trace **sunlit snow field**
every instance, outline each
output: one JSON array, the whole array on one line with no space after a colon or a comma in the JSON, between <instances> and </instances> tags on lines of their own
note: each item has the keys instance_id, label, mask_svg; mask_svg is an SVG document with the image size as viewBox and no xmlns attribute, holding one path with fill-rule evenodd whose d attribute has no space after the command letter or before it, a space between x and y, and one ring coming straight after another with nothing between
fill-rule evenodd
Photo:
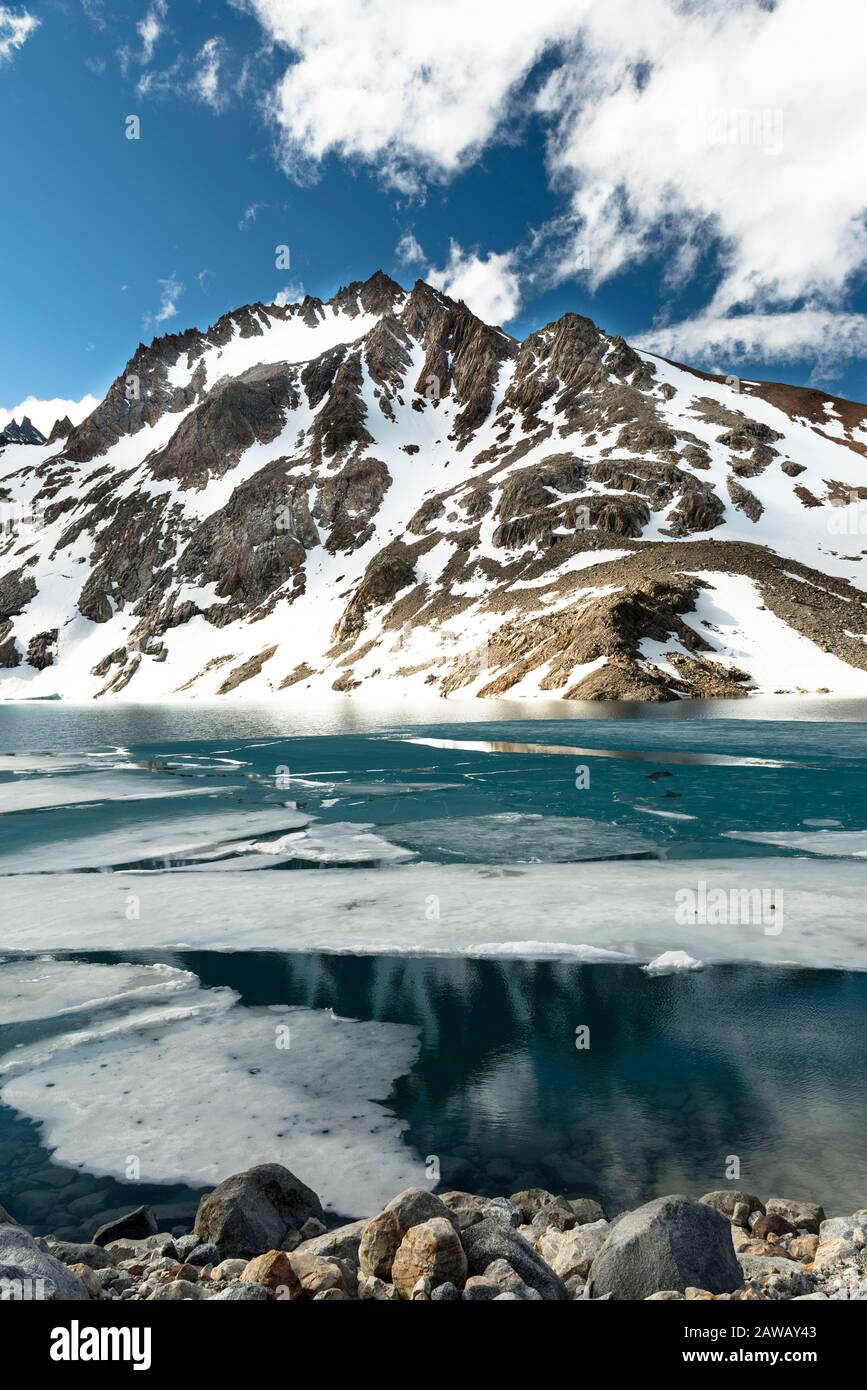
<instances>
[{"instance_id":1,"label":"sunlit snow field","mask_svg":"<svg viewBox=\"0 0 867 1390\"><path fill-rule=\"evenodd\" d=\"M317 1189L333 1214L365 1216L410 1183L506 1193L531 1184L601 1198L612 1211L662 1192L723 1187L729 1155L740 1157L742 1188L821 1197L830 1212L860 1205L867 1154L864 1017L867 1004L867 729L851 706L780 708L760 720L746 703L683 712L601 708L551 720L501 707L399 713L346 702L333 708L4 706L0 711L0 1202L33 1228L87 1236L105 1214L152 1200L168 1225L187 1220L198 1190L255 1161L281 1160ZM769 909L746 921L702 908L719 888L731 902L761 901ZM576 1047L576 1030L588 1028L590 1047Z\"/></svg>"}]
</instances>

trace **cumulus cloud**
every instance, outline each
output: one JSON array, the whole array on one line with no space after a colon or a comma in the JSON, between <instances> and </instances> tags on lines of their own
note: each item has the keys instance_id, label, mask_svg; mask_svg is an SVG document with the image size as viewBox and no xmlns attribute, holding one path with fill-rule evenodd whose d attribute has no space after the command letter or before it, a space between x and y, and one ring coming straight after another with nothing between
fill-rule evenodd
<instances>
[{"instance_id":1,"label":"cumulus cloud","mask_svg":"<svg viewBox=\"0 0 867 1390\"><path fill-rule=\"evenodd\" d=\"M408 230L401 237L395 250L396 257L401 265L409 266L421 264L425 261L426 257L423 249L412 231Z\"/></svg>"},{"instance_id":2,"label":"cumulus cloud","mask_svg":"<svg viewBox=\"0 0 867 1390\"><path fill-rule=\"evenodd\" d=\"M299 303L305 296L305 289L303 283L299 282L292 282L277 294L272 302L276 305L281 307L291 304Z\"/></svg>"},{"instance_id":3,"label":"cumulus cloud","mask_svg":"<svg viewBox=\"0 0 867 1390\"><path fill-rule=\"evenodd\" d=\"M40 23L39 19L23 9L14 10L0 3L0 61L9 61L13 56L13 51L21 48Z\"/></svg>"},{"instance_id":4,"label":"cumulus cloud","mask_svg":"<svg viewBox=\"0 0 867 1390\"><path fill-rule=\"evenodd\" d=\"M479 255L475 253L465 253L458 243L452 241L449 259L444 269L429 268L426 276L427 282L452 298L463 300L476 315L488 323L496 325L508 322L515 316L520 306L519 276L514 268L514 253Z\"/></svg>"},{"instance_id":5,"label":"cumulus cloud","mask_svg":"<svg viewBox=\"0 0 867 1390\"><path fill-rule=\"evenodd\" d=\"M56 421L67 415L74 426L78 424L99 405L99 399L95 396L88 394L78 401L57 398L41 400L31 395L17 405L8 409L0 407L0 431L14 419L20 424L24 415L29 417L34 425L44 434L48 435Z\"/></svg>"},{"instance_id":6,"label":"cumulus cloud","mask_svg":"<svg viewBox=\"0 0 867 1390\"><path fill-rule=\"evenodd\" d=\"M674 324L655 328L633 339L637 347L664 357L688 360L698 357L715 356L728 363L746 360L804 360L813 357L824 363L867 355L867 315L832 311L814 307L791 312L765 313L746 313L723 317L706 314Z\"/></svg>"},{"instance_id":7,"label":"cumulus cloud","mask_svg":"<svg viewBox=\"0 0 867 1390\"><path fill-rule=\"evenodd\" d=\"M302 178L332 154L367 163L402 192L464 172L494 140L514 136L531 111L546 127L548 179L563 199L563 214L539 236L523 273L538 285L585 273L592 289L641 261L664 254L671 284L690 278L700 257L713 253L715 290L706 311L708 324L747 309L774 341L770 318L806 300L826 309L841 308L853 279L867 264L867 193L859 173L867 140L867 105L861 98L867 10L862 0L835 0L831 8L805 0L565 0L537 0L529 7L496 0L439 0L435 6L402 0L346 0L339 8L311 0L245 0L271 39L291 56L270 102L287 170Z\"/></svg>"}]
</instances>

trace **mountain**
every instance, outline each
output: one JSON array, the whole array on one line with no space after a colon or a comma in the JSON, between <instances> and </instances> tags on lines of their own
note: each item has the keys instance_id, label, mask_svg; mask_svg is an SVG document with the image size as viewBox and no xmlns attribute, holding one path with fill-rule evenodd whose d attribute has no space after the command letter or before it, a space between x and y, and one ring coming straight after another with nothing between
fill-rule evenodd
<instances>
[{"instance_id":1,"label":"mountain","mask_svg":"<svg viewBox=\"0 0 867 1390\"><path fill-rule=\"evenodd\" d=\"M781 690L867 693L867 632L861 502L867 495L867 407L807 389L713 376L642 353L573 312L518 341L419 280L409 292L380 271L323 301L246 306L211 326L141 343L96 410L62 439L37 446L9 442L0 456L0 695L128 698L411 693L550 698L663 700Z\"/></svg>"},{"instance_id":2,"label":"mountain","mask_svg":"<svg viewBox=\"0 0 867 1390\"><path fill-rule=\"evenodd\" d=\"M28 416L24 414L20 426L14 418L0 431L0 448L8 444L43 445L48 442L45 437L33 424Z\"/></svg>"}]
</instances>

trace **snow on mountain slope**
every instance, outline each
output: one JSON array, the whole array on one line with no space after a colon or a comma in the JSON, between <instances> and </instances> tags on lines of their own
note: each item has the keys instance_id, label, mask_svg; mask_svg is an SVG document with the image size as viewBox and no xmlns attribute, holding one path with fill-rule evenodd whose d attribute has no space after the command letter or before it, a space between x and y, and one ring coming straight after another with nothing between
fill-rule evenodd
<instances>
[{"instance_id":1,"label":"snow on mountain slope","mask_svg":"<svg viewBox=\"0 0 867 1390\"><path fill-rule=\"evenodd\" d=\"M0 453L0 698L256 698L285 692L379 694L386 690L487 696L664 699L798 689L867 694L864 557L867 553L867 408L796 387L718 379L637 351L573 313L518 342L420 281L408 293L379 271L323 302L248 306L213 325L141 345L100 404L83 423L48 444L8 444Z\"/></svg>"}]
</instances>

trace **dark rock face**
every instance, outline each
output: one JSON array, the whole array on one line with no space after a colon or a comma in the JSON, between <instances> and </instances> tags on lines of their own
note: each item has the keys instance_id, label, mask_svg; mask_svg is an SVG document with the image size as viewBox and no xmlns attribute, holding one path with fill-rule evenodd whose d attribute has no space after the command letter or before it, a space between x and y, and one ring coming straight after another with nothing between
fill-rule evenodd
<instances>
[{"instance_id":1,"label":"dark rock face","mask_svg":"<svg viewBox=\"0 0 867 1390\"><path fill-rule=\"evenodd\" d=\"M194 1230L202 1241L211 1241L218 1246L223 1258L236 1257L251 1259L270 1250L280 1249L289 1230L299 1230L310 1216L322 1220L323 1212L318 1196L286 1168L278 1164L267 1164L254 1167L227 1179L200 1200Z\"/></svg>"},{"instance_id":2,"label":"dark rock face","mask_svg":"<svg viewBox=\"0 0 867 1390\"><path fill-rule=\"evenodd\" d=\"M708 1205L679 1196L659 1198L620 1218L614 1225L593 1262L590 1277L590 1293L593 1299L607 1295L616 1300L643 1299L661 1290L684 1291L690 1285L714 1293L732 1292L743 1284L743 1277L733 1248L730 1222Z\"/></svg>"},{"instance_id":3,"label":"dark rock face","mask_svg":"<svg viewBox=\"0 0 867 1390\"><path fill-rule=\"evenodd\" d=\"M360 631L363 626L366 612L373 607L379 607L391 600L402 590L415 582L415 565L406 547L395 545L375 558L368 567L361 584L346 609L333 634L335 639L339 641Z\"/></svg>"},{"instance_id":4,"label":"dark rock face","mask_svg":"<svg viewBox=\"0 0 867 1390\"><path fill-rule=\"evenodd\" d=\"M461 1233L461 1239L467 1258L467 1271L469 1275L482 1275L491 1263L501 1259L506 1261L525 1284L534 1289L546 1300L559 1301L568 1299L568 1294L564 1284L532 1247L519 1233L495 1218L488 1217L464 1229Z\"/></svg>"},{"instance_id":5,"label":"dark rock face","mask_svg":"<svg viewBox=\"0 0 867 1390\"><path fill-rule=\"evenodd\" d=\"M58 629L53 629L38 634L31 639L27 651L27 663L41 671L54 664L55 658L54 648L58 638Z\"/></svg>"},{"instance_id":6,"label":"dark rock face","mask_svg":"<svg viewBox=\"0 0 867 1390\"><path fill-rule=\"evenodd\" d=\"M140 1240L157 1233L158 1227L154 1213L149 1206L142 1206L115 1220L107 1223L98 1228L93 1237L92 1244L104 1247L114 1240Z\"/></svg>"},{"instance_id":7,"label":"dark rock face","mask_svg":"<svg viewBox=\"0 0 867 1390\"><path fill-rule=\"evenodd\" d=\"M0 432L0 447L9 444L43 445L47 442L45 437L32 423L28 416L24 415L20 424L13 419Z\"/></svg>"}]
</instances>

